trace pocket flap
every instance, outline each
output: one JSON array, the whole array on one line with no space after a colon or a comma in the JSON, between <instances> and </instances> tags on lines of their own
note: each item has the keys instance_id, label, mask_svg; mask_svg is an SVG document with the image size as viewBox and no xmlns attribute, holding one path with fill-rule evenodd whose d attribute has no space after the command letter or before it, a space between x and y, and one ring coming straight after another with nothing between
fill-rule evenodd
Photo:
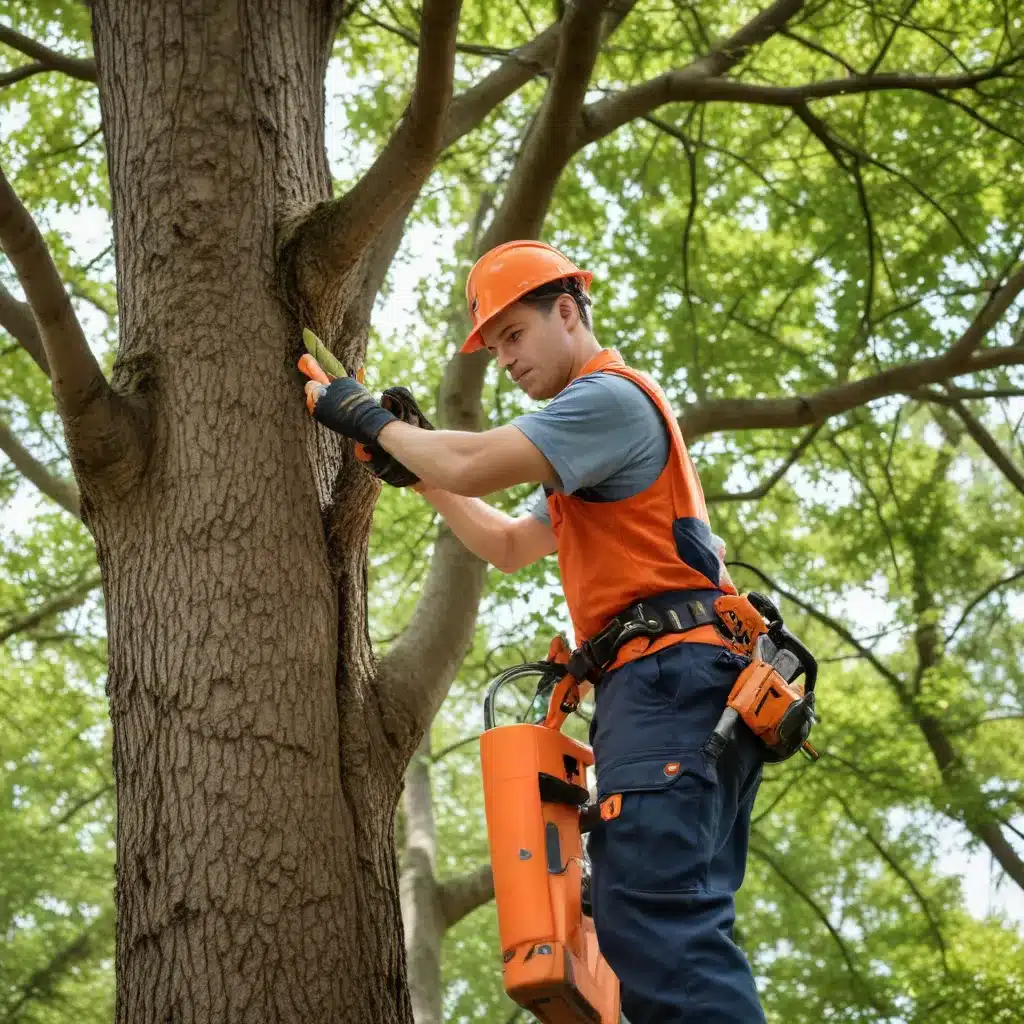
<instances>
[{"instance_id":1,"label":"pocket flap","mask_svg":"<svg viewBox=\"0 0 1024 1024\"><path fill-rule=\"evenodd\" d=\"M715 767L708 762L701 750L689 750L675 753L650 754L640 759L614 764L603 770L597 765L597 784L599 800L613 793L662 790L671 787L683 774L695 775L709 782L716 782Z\"/></svg>"}]
</instances>

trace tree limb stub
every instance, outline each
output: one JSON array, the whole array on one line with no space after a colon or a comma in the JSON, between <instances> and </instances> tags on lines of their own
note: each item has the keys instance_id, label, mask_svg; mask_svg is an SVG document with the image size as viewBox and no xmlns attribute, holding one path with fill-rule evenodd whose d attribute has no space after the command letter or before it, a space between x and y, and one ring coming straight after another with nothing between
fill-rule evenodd
<instances>
[{"instance_id":1,"label":"tree limb stub","mask_svg":"<svg viewBox=\"0 0 1024 1024\"><path fill-rule=\"evenodd\" d=\"M443 882L440 886L440 902L446 928L451 928L464 917L494 897L494 885L491 865L487 863L464 875Z\"/></svg>"},{"instance_id":2,"label":"tree limb stub","mask_svg":"<svg viewBox=\"0 0 1024 1024\"><path fill-rule=\"evenodd\" d=\"M95 83L96 79L95 61L90 58L81 58L66 56L28 37L6 25L0 25L0 42L33 59L34 64L27 66L32 68L31 74L54 70L58 71L80 80ZM24 70L20 68L9 74ZM11 82L4 82L1 84L14 84Z\"/></svg>"},{"instance_id":3,"label":"tree limb stub","mask_svg":"<svg viewBox=\"0 0 1024 1024\"><path fill-rule=\"evenodd\" d=\"M80 502L78 490L74 483L57 476L35 458L20 442L6 423L0 420L0 450L5 453L19 472L40 491L50 498L76 518L80 516ZM0 639L4 638L0 631Z\"/></svg>"}]
</instances>

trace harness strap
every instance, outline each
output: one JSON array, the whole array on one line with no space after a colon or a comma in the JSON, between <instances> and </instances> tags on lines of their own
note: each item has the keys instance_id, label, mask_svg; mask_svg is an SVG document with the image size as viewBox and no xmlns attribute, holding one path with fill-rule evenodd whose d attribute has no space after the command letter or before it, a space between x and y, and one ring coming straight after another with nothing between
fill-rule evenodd
<instances>
[{"instance_id":1,"label":"harness strap","mask_svg":"<svg viewBox=\"0 0 1024 1024\"><path fill-rule=\"evenodd\" d=\"M728 595L718 589L698 590L692 589L662 593L635 603L614 617L596 634L573 651L567 665L568 672L579 681L599 682L607 668L614 660L619 649L627 642L637 637L654 639L667 634L682 634L709 624L715 625L729 638L730 633L715 610L715 600Z\"/></svg>"}]
</instances>

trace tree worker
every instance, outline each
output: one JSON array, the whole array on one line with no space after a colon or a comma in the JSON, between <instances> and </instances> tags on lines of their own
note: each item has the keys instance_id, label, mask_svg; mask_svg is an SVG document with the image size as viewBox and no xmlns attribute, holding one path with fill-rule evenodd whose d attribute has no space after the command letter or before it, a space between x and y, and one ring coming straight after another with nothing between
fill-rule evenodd
<instances>
[{"instance_id":1,"label":"tree worker","mask_svg":"<svg viewBox=\"0 0 1024 1024\"><path fill-rule=\"evenodd\" d=\"M753 733L742 727L716 763L702 750L746 661L710 613L715 598L737 594L716 552L700 481L662 388L598 342L591 328L590 274L554 248L535 240L507 242L483 254L469 274L466 290L472 329L461 352L486 348L530 399L551 401L505 425L478 433L420 428L395 416L352 377L306 383L307 407L321 423L408 470L417 488L469 550L508 574L557 551L563 589L578 646L588 642L596 665L595 708L590 734L596 762L598 797L619 811L589 834L593 915L601 951L620 980L622 1011L631 1024L754 1024L765 1021L750 965L733 938L734 896L744 878L752 807L761 778L762 756ZM658 608L669 632L637 637L610 651L601 649L604 626L639 602ZM478 497L529 481L544 487L527 514L514 519L491 507Z\"/></svg>"}]
</instances>

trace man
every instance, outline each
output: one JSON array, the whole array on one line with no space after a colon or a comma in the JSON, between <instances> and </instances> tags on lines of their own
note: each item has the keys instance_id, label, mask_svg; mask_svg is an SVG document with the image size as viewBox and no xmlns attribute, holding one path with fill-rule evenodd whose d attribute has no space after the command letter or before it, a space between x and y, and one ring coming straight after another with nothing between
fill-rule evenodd
<instances>
[{"instance_id":1,"label":"man","mask_svg":"<svg viewBox=\"0 0 1024 1024\"><path fill-rule=\"evenodd\" d=\"M473 328L461 351L486 348L529 397L550 403L505 425L482 433L424 430L394 417L352 378L306 384L308 406L320 422L394 460L419 478L417 488L470 550L507 573L556 552L577 645L593 640L596 709L591 728L599 797L609 808L607 818L589 837L593 912L600 948L621 981L622 1011L632 1024L687 1022L755 1024L764 1020L751 969L732 937L735 895L744 875L751 813L763 762L753 734L741 727L716 763L702 750L746 661L710 611L716 598L736 594L715 550L700 483L671 409L661 389L599 344L591 330L589 288L592 277L548 245L520 240L490 250L473 267L466 285ZM657 617L669 631L637 636L614 650L598 649L604 625L640 601L661 609ZM510 518L477 497L525 482L541 483L545 494L524 517Z\"/></svg>"}]
</instances>

